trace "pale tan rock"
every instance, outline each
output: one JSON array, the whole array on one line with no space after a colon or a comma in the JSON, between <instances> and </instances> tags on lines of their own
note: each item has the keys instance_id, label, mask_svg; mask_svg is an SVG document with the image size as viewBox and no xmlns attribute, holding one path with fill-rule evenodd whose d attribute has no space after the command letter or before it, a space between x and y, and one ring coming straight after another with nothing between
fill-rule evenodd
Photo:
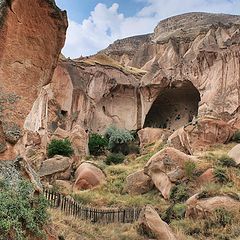
<instances>
[{"instance_id":1,"label":"pale tan rock","mask_svg":"<svg viewBox=\"0 0 240 240\"><path fill-rule=\"evenodd\" d=\"M91 189L100 185L105 182L106 177L103 171L99 168L93 164L89 162L83 162L78 168L75 173L75 182L73 187L75 191L78 190L82 190Z\"/></svg>"},{"instance_id":2,"label":"pale tan rock","mask_svg":"<svg viewBox=\"0 0 240 240\"><path fill-rule=\"evenodd\" d=\"M150 177L145 174L143 170L139 170L141 171L138 171L129 175L126 179L126 184L124 190L124 192L128 192L130 194L143 194L148 192L152 189L154 185Z\"/></svg>"},{"instance_id":3,"label":"pale tan rock","mask_svg":"<svg viewBox=\"0 0 240 240\"><path fill-rule=\"evenodd\" d=\"M71 167L72 161L70 158L58 155L57 155L52 158L48 159L43 162L41 167L39 171L39 176L41 177L46 176L50 176L58 173L62 173L66 171Z\"/></svg>"},{"instance_id":4,"label":"pale tan rock","mask_svg":"<svg viewBox=\"0 0 240 240\"><path fill-rule=\"evenodd\" d=\"M236 146L231 149L228 153L228 156L233 159L236 163L238 165L240 165L240 144L237 144Z\"/></svg>"},{"instance_id":5,"label":"pale tan rock","mask_svg":"<svg viewBox=\"0 0 240 240\"><path fill-rule=\"evenodd\" d=\"M186 217L205 217L205 216L213 213L215 209L223 208L228 211L234 213L235 215L240 214L240 201L233 198L229 196L225 195L199 199L199 194L195 194L186 201L187 206L186 213Z\"/></svg>"},{"instance_id":6,"label":"pale tan rock","mask_svg":"<svg viewBox=\"0 0 240 240\"><path fill-rule=\"evenodd\" d=\"M138 222L138 227L140 232L145 235L147 232L148 237L150 237L159 240L177 240L177 239L168 224L163 221L155 210L150 206L147 206L141 211L140 216Z\"/></svg>"},{"instance_id":7,"label":"pale tan rock","mask_svg":"<svg viewBox=\"0 0 240 240\"><path fill-rule=\"evenodd\" d=\"M167 140L167 139L170 134L171 133L166 130L157 128L145 128L138 131L138 135L140 142L140 148L142 148L146 146L150 145L160 140L163 140L161 141Z\"/></svg>"},{"instance_id":8,"label":"pale tan rock","mask_svg":"<svg viewBox=\"0 0 240 240\"><path fill-rule=\"evenodd\" d=\"M175 182L180 180L185 177L184 167L186 162L190 161L195 163L196 158L192 156L187 155L174 148L167 147L153 155L145 166L143 171L150 177L157 188L162 194L165 199L168 199L170 195L170 191Z\"/></svg>"},{"instance_id":9,"label":"pale tan rock","mask_svg":"<svg viewBox=\"0 0 240 240\"><path fill-rule=\"evenodd\" d=\"M234 134L235 130L232 126L225 122L219 119L207 117L201 118L194 123L192 123L175 131L169 138L168 141L170 145L180 150L189 154L192 154L197 151L202 151L207 147L213 144L223 144L229 142Z\"/></svg>"}]
</instances>

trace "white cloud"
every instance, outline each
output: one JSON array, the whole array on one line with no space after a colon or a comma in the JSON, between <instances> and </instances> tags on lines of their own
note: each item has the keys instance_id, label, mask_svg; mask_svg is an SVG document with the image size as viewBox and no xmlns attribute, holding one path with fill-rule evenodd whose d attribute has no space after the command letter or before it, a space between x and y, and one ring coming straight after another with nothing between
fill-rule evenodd
<instances>
[{"instance_id":1,"label":"white cloud","mask_svg":"<svg viewBox=\"0 0 240 240\"><path fill-rule=\"evenodd\" d=\"M82 55L84 56L93 54L106 47L115 40L130 36L148 33L153 31L154 28L161 19L171 16L187 12L194 12L198 11L211 12L220 12L236 14L240 14L240 0L161 0L134 0L137 1L146 2L146 6L133 17L125 17L123 14L119 13L119 6L116 2L109 8L105 5L100 3L96 5L95 9L91 13L88 19L86 19L81 23L77 23L69 19L69 27L67 33L66 43L62 53L65 55L74 58Z\"/></svg>"}]
</instances>

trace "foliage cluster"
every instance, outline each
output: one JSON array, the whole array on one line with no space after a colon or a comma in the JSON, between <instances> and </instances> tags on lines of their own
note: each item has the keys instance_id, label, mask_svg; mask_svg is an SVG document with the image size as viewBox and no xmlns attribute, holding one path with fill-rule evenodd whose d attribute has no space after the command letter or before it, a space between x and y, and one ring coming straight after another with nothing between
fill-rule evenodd
<instances>
[{"instance_id":1,"label":"foliage cluster","mask_svg":"<svg viewBox=\"0 0 240 240\"><path fill-rule=\"evenodd\" d=\"M103 136L97 133L92 133L91 135L90 133L89 141L88 145L90 154L95 156L99 156L99 155L103 154L106 149L108 145L108 143L107 139Z\"/></svg>"},{"instance_id":2,"label":"foliage cluster","mask_svg":"<svg viewBox=\"0 0 240 240\"><path fill-rule=\"evenodd\" d=\"M49 144L47 148L47 153L49 158L50 158L56 155L60 155L70 157L72 154L73 156L74 151L71 145L71 142L67 139L61 140L53 139Z\"/></svg>"},{"instance_id":3,"label":"foliage cluster","mask_svg":"<svg viewBox=\"0 0 240 240\"><path fill-rule=\"evenodd\" d=\"M125 156L121 153L110 153L112 154L108 155L105 161L106 164L108 165L115 164L119 164L123 163L123 162L125 158Z\"/></svg>"},{"instance_id":4,"label":"foliage cluster","mask_svg":"<svg viewBox=\"0 0 240 240\"><path fill-rule=\"evenodd\" d=\"M19 240L29 239L29 236L34 236L45 240L45 235L43 230L43 226L47 223L48 218L47 209L47 202L43 196L34 196L33 191L33 187L29 182L25 181L20 181L16 188L16 189L4 182L1 182L0 188L0 240L10 239L14 239Z\"/></svg>"}]
</instances>

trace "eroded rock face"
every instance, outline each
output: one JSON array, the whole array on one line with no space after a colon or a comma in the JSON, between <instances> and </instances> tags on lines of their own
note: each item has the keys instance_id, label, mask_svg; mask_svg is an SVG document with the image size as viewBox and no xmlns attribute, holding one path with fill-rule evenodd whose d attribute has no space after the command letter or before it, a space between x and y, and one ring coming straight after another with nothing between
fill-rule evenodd
<instances>
[{"instance_id":1,"label":"eroded rock face","mask_svg":"<svg viewBox=\"0 0 240 240\"><path fill-rule=\"evenodd\" d=\"M198 114L203 115L208 114L221 116L224 112L230 117L239 105L239 90L238 83L240 78L239 65L239 48L240 36L239 31L240 17L220 14L192 13L174 17L160 22L154 33L146 36L140 36L117 41L99 54L89 57L72 60L61 58L50 85L42 89L41 98L34 104L35 108L29 116L26 126L31 130L41 127L53 131L60 126L68 131L76 124L95 132L102 132L111 124L130 130L140 129L144 126L151 127L160 127L175 130L193 120Z\"/></svg>"},{"instance_id":2,"label":"eroded rock face","mask_svg":"<svg viewBox=\"0 0 240 240\"><path fill-rule=\"evenodd\" d=\"M206 117L195 121L188 125L181 128L176 131L169 137L168 142L174 147L188 154L192 154L196 151L200 151L205 149L208 146L219 143L222 144L226 143L231 140L235 130L231 125L219 119Z\"/></svg>"},{"instance_id":3,"label":"eroded rock face","mask_svg":"<svg viewBox=\"0 0 240 240\"><path fill-rule=\"evenodd\" d=\"M104 182L106 177L102 170L93 164L89 162L83 162L78 168L75 173L75 182L73 188L75 190L84 190L93 188L98 186Z\"/></svg>"},{"instance_id":4,"label":"eroded rock face","mask_svg":"<svg viewBox=\"0 0 240 240\"><path fill-rule=\"evenodd\" d=\"M146 206L141 212L139 217L138 226L140 232L144 235L151 239L164 240L177 240L177 239L168 224L163 221L162 220L156 211L150 206Z\"/></svg>"},{"instance_id":5,"label":"eroded rock face","mask_svg":"<svg viewBox=\"0 0 240 240\"><path fill-rule=\"evenodd\" d=\"M165 199L169 199L171 189L175 182L179 181L185 177L184 167L186 162L192 162L196 161L196 158L185 154L173 148L168 147L153 155L144 167L144 171L152 180L157 189L160 191Z\"/></svg>"},{"instance_id":6,"label":"eroded rock face","mask_svg":"<svg viewBox=\"0 0 240 240\"><path fill-rule=\"evenodd\" d=\"M143 170L139 170L141 171L138 171L129 175L126 179L126 184L124 190L124 192L127 192L131 194L143 194L148 192L152 189L154 185L150 177L145 174Z\"/></svg>"},{"instance_id":7,"label":"eroded rock face","mask_svg":"<svg viewBox=\"0 0 240 240\"><path fill-rule=\"evenodd\" d=\"M58 57L65 41L65 35L67 23L66 13L61 11L57 7L53 1L47 0L29 0L23 1L19 0L9 1L3 0L1 3L1 13L0 37L1 41L0 46L0 66L1 88L1 96L3 112L4 120L16 123L22 126L26 116L30 110L42 86L50 82L52 77L53 72L57 64Z\"/></svg>"},{"instance_id":8,"label":"eroded rock face","mask_svg":"<svg viewBox=\"0 0 240 240\"><path fill-rule=\"evenodd\" d=\"M186 203L187 204L186 215L188 217L205 217L210 214L213 214L216 209L222 208L237 215L240 211L240 201L226 195L206 198L201 198L200 199L199 194L195 194L195 195L188 199Z\"/></svg>"}]
</instances>

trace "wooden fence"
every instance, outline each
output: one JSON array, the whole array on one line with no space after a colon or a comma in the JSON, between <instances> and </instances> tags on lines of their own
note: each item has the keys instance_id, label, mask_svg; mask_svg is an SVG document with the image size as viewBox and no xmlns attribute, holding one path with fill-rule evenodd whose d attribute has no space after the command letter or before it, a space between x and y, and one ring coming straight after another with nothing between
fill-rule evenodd
<instances>
[{"instance_id":1,"label":"wooden fence","mask_svg":"<svg viewBox=\"0 0 240 240\"><path fill-rule=\"evenodd\" d=\"M49 203L50 207L54 208L58 208L66 214L78 218L82 220L86 220L90 221L94 223L106 223L104 224L113 223L132 223L138 219L140 214L141 209L137 208L128 208L122 209L118 208L106 209L100 209L83 206L71 199L59 193L54 192L48 189L44 189L43 193Z\"/></svg>"}]
</instances>

